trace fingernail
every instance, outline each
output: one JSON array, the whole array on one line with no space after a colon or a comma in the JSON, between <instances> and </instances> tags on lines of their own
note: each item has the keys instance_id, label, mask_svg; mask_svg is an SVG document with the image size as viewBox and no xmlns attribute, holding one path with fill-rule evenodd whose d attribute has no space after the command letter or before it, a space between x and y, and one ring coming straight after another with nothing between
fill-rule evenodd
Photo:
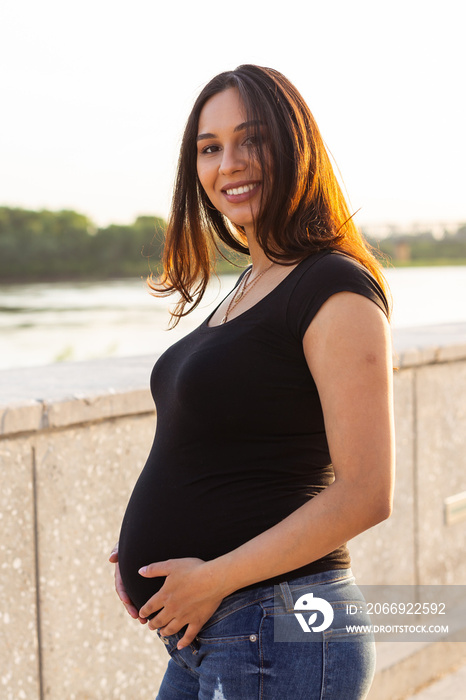
<instances>
[{"instance_id":1,"label":"fingernail","mask_svg":"<svg viewBox=\"0 0 466 700\"><path fill-rule=\"evenodd\" d=\"M144 566L140 568L138 572L140 574L145 574L147 570L147 566Z\"/></svg>"},{"instance_id":2,"label":"fingernail","mask_svg":"<svg viewBox=\"0 0 466 700\"><path fill-rule=\"evenodd\" d=\"M184 646L180 641L177 645L177 649L180 650L184 648Z\"/></svg>"}]
</instances>

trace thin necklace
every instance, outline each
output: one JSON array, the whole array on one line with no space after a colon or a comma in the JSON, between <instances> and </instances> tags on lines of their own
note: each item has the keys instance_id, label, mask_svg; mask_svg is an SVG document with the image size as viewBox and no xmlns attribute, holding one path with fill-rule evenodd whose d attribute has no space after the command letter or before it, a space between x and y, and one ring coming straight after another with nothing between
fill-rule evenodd
<instances>
[{"instance_id":1,"label":"thin necklace","mask_svg":"<svg viewBox=\"0 0 466 700\"><path fill-rule=\"evenodd\" d=\"M270 270L274 263L273 262L260 273L250 282L249 281L252 271L252 267L246 272L236 292L231 299L224 315L221 320L221 324L225 324L227 322L229 314L230 314L242 298L244 298L248 292L252 289L259 280L266 272Z\"/></svg>"}]
</instances>

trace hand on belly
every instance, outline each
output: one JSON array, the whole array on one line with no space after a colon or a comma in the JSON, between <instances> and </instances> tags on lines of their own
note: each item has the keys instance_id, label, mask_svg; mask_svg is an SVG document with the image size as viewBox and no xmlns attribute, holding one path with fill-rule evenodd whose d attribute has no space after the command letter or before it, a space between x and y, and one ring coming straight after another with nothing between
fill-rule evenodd
<instances>
[{"instance_id":1,"label":"hand on belly","mask_svg":"<svg viewBox=\"0 0 466 700\"><path fill-rule=\"evenodd\" d=\"M159 611L157 615L151 619L148 626L152 630L159 629L164 636L174 634L187 624L189 626L178 644L179 649L188 646L194 639L203 626L219 606L224 596L218 581L211 574L209 563L197 558L180 558L150 564L139 570L140 575L149 578L166 576L166 580L160 590L146 602L139 612L140 618L146 618L155 612Z\"/></svg>"}]
</instances>

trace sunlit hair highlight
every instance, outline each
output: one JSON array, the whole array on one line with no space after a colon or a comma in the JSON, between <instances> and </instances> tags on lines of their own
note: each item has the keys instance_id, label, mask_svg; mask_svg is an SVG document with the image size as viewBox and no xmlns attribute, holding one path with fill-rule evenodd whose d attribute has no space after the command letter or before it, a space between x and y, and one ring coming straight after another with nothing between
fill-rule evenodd
<instances>
[{"instance_id":1,"label":"sunlit hair highlight","mask_svg":"<svg viewBox=\"0 0 466 700\"><path fill-rule=\"evenodd\" d=\"M269 259L281 264L293 264L322 249L332 249L344 252L363 264L374 276L389 297L388 290L380 264L354 222L336 177L317 125L305 101L289 80L276 70L253 65L243 65L234 70L219 74L206 85L195 102L184 131L163 255L163 273L157 281L151 274L148 283L154 293L162 296L178 292L181 297L172 314L172 325L195 308L202 299L214 267L219 240L235 251L248 254L247 242L244 232L215 209L201 186L197 173L197 149L196 142L200 114L205 104L211 97L231 87L238 89L244 107L246 119L255 123L256 156L262 169L263 182L260 212L255 223L256 236L260 245Z\"/></svg>"}]
</instances>

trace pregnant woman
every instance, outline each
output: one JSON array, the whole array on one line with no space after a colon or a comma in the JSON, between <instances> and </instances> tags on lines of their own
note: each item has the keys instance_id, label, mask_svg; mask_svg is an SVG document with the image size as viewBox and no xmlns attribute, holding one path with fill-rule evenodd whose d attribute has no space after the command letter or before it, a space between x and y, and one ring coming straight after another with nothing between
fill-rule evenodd
<instances>
[{"instance_id":1,"label":"pregnant woman","mask_svg":"<svg viewBox=\"0 0 466 700\"><path fill-rule=\"evenodd\" d=\"M346 633L346 624L359 624L344 617L346 602L363 601L352 575L346 542L390 515L393 483L392 363L386 286L378 264L352 220L311 112L296 88L278 71L248 64L213 78L198 96L185 128L164 252L164 271L160 280L150 282L156 294L180 293L173 323L199 303L206 288L218 242L250 255L251 263L222 302L199 327L168 349L156 362L150 381L157 412L157 427L152 449L126 509L118 545L112 553L117 591L131 616L157 631L171 657L158 696L159 700L203 699L228 700L352 700L366 697L374 673L374 645L371 635Z\"/></svg>"}]
</instances>

